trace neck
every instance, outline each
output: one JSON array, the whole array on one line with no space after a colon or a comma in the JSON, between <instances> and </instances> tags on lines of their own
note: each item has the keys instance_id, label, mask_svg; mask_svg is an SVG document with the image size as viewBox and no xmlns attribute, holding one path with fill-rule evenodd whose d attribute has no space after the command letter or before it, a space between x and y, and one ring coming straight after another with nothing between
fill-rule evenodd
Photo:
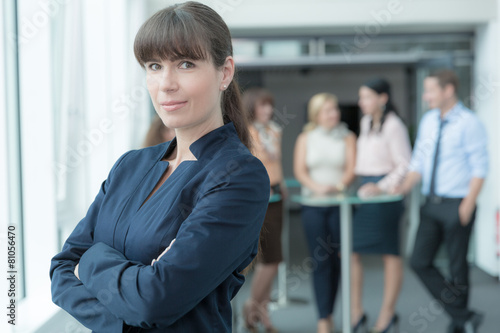
<instances>
[{"instance_id":1,"label":"neck","mask_svg":"<svg viewBox=\"0 0 500 333\"><path fill-rule=\"evenodd\" d=\"M339 124L334 124L336 125L330 126L326 127L328 126L319 125L319 127L325 131L330 131L337 127L338 125Z\"/></svg>"},{"instance_id":2,"label":"neck","mask_svg":"<svg viewBox=\"0 0 500 333\"><path fill-rule=\"evenodd\" d=\"M197 125L191 126L193 127L175 129L177 145L174 151L170 157L168 157L172 164L177 165L186 160L197 160L189 148L191 145L193 143L205 135L218 128L224 125L222 115L219 117L205 121Z\"/></svg>"},{"instance_id":3,"label":"neck","mask_svg":"<svg viewBox=\"0 0 500 333\"><path fill-rule=\"evenodd\" d=\"M444 117L457 103L458 102L456 98L454 98L448 101L442 106L440 108L441 117L444 118Z\"/></svg>"},{"instance_id":4,"label":"neck","mask_svg":"<svg viewBox=\"0 0 500 333\"><path fill-rule=\"evenodd\" d=\"M373 124L379 124L383 115L383 111L381 110L376 110L372 115Z\"/></svg>"},{"instance_id":5,"label":"neck","mask_svg":"<svg viewBox=\"0 0 500 333\"><path fill-rule=\"evenodd\" d=\"M254 124L262 126L267 126L269 123L269 121L265 122L261 122L261 121L256 120L255 119Z\"/></svg>"}]
</instances>

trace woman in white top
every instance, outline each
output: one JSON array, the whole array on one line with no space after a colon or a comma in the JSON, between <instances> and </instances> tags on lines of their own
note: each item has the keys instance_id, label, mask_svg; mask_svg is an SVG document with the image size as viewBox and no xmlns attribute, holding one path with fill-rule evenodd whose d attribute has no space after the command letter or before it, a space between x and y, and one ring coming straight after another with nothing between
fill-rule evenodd
<instances>
[{"instance_id":1,"label":"woman in white top","mask_svg":"<svg viewBox=\"0 0 500 333\"><path fill-rule=\"evenodd\" d=\"M299 136L296 142L294 157L294 170L295 176L302 186L302 196L326 196L341 192L353 181L356 151L356 139L354 134L348 130L346 125L340 121L341 116L336 96L328 93L321 93L312 97L308 105L309 122ZM302 218L311 258L314 260L313 278L315 297L319 314L317 332L322 333L330 332L333 328L332 315L339 280L340 268L339 248L340 244L340 216L338 207L315 205L304 206L302 208Z\"/></svg>"}]
</instances>

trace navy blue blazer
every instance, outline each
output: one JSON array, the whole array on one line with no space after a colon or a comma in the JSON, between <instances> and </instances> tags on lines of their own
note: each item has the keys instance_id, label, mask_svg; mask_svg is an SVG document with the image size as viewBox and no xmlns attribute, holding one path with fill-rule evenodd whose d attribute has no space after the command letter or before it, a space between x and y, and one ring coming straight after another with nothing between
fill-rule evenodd
<instances>
[{"instance_id":1,"label":"navy blue blazer","mask_svg":"<svg viewBox=\"0 0 500 333\"><path fill-rule=\"evenodd\" d=\"M257 252L259 234L268 204L270 189L269 178L263 165L241 142L232 123L228 123L197 140L189 148L198 161L183 161L150 199L144 203L168 166L168 162L161 160L176 147L176 139L153 147L127 152L116 162L84 218L80 221L65 243L61 252L52 259L50 272L53 301L94 332L231 332L231 300L244 282L244 276L239 273L251 262ZM151 261L159 256L175 237L176 240L170 250L151 267ZM73 273L78 262L80 282Z\"/></svg>"}]
</instances>

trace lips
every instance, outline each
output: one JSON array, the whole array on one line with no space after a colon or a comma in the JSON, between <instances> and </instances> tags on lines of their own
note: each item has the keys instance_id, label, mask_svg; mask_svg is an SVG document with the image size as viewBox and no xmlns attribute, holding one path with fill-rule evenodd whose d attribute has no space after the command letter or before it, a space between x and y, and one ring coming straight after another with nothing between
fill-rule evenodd
<instances>
[{"instance_id":1,"label":"lips","mask_svg":"<svg viewBox=\"0 0 500 333\"><path fill-rule=\"evenodd\" d=\"M181 108L187 104L187 101L170 101L166 102L160 103L161 106L165 111L170 112L175 111Z\"/></svg>"}]
</instances>

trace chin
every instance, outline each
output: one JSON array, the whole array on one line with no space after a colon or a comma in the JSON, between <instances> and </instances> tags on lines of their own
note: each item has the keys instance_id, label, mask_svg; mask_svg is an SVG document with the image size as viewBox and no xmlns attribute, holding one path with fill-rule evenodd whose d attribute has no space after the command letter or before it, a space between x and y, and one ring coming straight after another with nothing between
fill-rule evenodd
<instances>
[{"instance_id":1,"label":"chin","mask_svg":"<svg viewBox=\"0 0 500 333\"><path fill-rule=\"evenodd\" d=\"M192 123L187 119L186 119L185 115L180 114L176 115L170 114L160 113L160 118L161 118L164 125L169 128L173 129L186 127L190 125Z\"/></svg>"},{"instance_id":2,"label":"chin","mask_svg":"<svg viewBox=\"0 0 500 333\"><path fill-rule=\"evenodd\" d=\"M165 126L171 129L181 128L187 125L181 120L179 121L180 120L171 119L171 117L162 117L162 120Z\"/></svg>"}]
</instances>

